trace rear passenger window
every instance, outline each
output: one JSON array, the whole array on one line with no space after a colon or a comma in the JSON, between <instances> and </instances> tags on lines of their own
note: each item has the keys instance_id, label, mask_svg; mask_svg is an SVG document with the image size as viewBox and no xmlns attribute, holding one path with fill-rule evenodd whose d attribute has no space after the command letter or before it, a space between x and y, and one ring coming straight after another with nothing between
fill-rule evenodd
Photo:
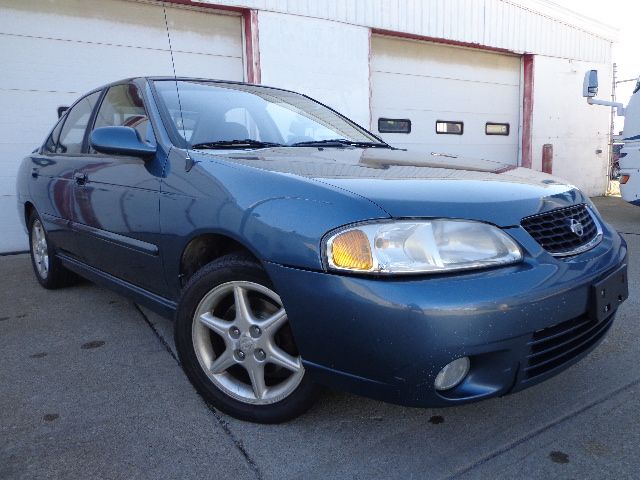
<instances>
[{"instance_id":1,"label":"rear passenger window","mask_svg":"<svg viewBox=\"0 0 640 480\"><path fill-rule=\"evenodd\" d=\"M155 145L155 136L141 97L139 90L134 84L127 84L123 85L117 85L110 88L103 100L96 117L94 128L113 126L125 126L133 128L137 131L141 140Z\"/></svg>"},{"instance_id":2,"label":"rear passenger window","mask_svg":"<svg viewBox=\"0 0 640 480\"><path fill-rule=\"evenodd\" d=\"M73 108L67 113L57 146L56 151L58 153L68 154L81 153L85 133L90 117L99 97L101 92L94 92L77 102Z\"/></svg>"}]
</instances>

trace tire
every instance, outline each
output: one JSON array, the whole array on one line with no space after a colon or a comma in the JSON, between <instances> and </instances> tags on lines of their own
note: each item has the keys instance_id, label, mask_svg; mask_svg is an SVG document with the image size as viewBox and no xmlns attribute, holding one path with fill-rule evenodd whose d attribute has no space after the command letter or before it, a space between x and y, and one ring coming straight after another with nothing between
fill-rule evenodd
<instances>
[{"instance_id":1,"label":"tire","mask_svg":"<svg viewBox=\"0 0 640 480\"><path fill-rule=\"evenodd\" d=\"M51 243L40 218L35 209L30 215L28 224L30 253L32 266L36 277L41 286L47 289L55 289L64 287L74 283L77 278L72 272L63 267L60 261L55 255L55 250Z\"/></svg>"},{"instance_id":2,"label":"tire","mask_svg":"<svg viewBox=\"0 0 640 480\"><path fill-rule=\"evenodd\" d=\"M613 164L611 168L611 178L612 180L616 180L619 179L620 175L620 167L618 163L617 162Z\"/></svg>"},{"instance_id":3,"label":"tire","mask_svg":"<svg viewBox=\"0 0 640 480\"><path fill-rule=\"evenodd\" d=\"M238 419L260 423L280 423L299 416L310 408L316 399L319 389L306 375L282 304L265 272L253 258L244 254L228 254L202 267L189 281L184 289L176 311L175 342L179 358L186 375L205 400L218 409Z\"/></svg>"}]
</instances>

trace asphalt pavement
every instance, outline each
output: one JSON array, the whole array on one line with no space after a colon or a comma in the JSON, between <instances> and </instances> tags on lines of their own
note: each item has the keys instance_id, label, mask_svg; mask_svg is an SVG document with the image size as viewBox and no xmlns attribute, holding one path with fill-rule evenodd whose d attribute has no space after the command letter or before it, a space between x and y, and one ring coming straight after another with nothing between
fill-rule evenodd
<instances>
[{"instance_id":1,"label":"asphalt pavement","mask_svg":"<svg viewBox=\"0 0 640 480\"><path fill-rule=\"evenodd\" d=\"M640 327L637 313L640 300L640 209L611 197L593 199L604 217L622 233L630 247L630 293L605 341L584 360L549 381L513 395L466 406L444 409L411 409L337 392L326 392L310 413L283 425L264 426L239 421L213 410L198 396L182 372L173 351L172 324L116 294L87 282L64 290L46 291L35 282L27 254L0 257L0 479L58 478L63 479L306 479L379 478L424 479L519 478L538 479L561 478L640 478Z\"/></svg>"}]
</instances>

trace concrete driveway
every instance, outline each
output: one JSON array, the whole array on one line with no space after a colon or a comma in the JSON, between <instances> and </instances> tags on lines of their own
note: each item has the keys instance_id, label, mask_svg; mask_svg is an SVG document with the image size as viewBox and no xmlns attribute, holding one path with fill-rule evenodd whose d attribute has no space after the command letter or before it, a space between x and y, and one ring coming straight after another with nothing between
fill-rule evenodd
<instances>
[{"instance_id":1,"label":"concrete driveway","mask_svg":"<svg viewBox=\"0 0 640 480\"><path fill-rule=\"evenodd\" d=\"M640 470L640 326L638 319L640 264L640 208L630 206L615 197L594 199L601 212L624 236L630 247L630 295L605 341L582 362L549 381L514 395L467 406L445 409L408 409L341 393L327 392L313 410L293 422L276 426L255 425L235 420L208 407L191 387L173 355L172 323L140 309L124 298L88 283L61 291L45 291L36 284L27 255L0 257L0 479L33 478L125 478L129 479L192 478L228 479L343 478L543 478L638 478Z\"/></svg>"}]
</instances>

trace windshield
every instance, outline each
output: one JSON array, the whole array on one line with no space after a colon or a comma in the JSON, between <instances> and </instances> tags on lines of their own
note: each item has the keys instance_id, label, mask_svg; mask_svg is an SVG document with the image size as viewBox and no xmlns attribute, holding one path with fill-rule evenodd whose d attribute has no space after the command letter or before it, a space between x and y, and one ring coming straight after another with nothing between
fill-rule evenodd
<instances>
[{"instance_id":1,"label":"windshield","mask_svg":"<svg viewBox=\"0 0 640 480\"><path fill-rule=\"evenodd\" d=\"M321 104L299 94L271 88L249 85L201 81L171 80L154 81L154 85L169 115L175 133L184 140L188 148L223 144L236 145L242 140L250 148L263 146L291 145L336 140L367 144L385 145L369 133Z\"/></svg>"}]
</instances>

